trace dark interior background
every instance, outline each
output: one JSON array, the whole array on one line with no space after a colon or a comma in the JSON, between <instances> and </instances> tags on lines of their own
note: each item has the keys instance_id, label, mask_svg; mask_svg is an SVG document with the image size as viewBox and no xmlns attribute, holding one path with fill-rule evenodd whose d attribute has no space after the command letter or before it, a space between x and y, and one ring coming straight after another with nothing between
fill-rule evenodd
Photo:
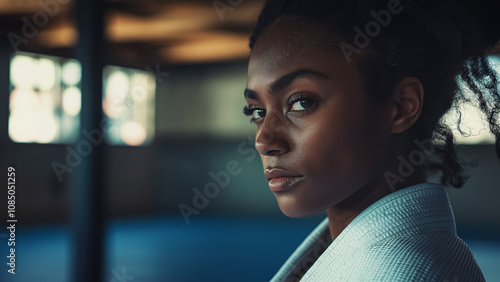
<instances>
[{"instance_id":1,"label":"dark interior background","mask_svg":"<svg viewBox=\"0 0 500 282\"><path fill-rule=\"evenodd\" d=\"M136 281L268 281L285 260L312 229L324 218L324 214L304 219L291 219L282 214L264 179L260 159L252 147L254 128L242 114L244 88L246 83L248 38L263 1L235 1L220 17L212 1L154 1L106 0L106 40L105 63L144 70L149 66L170 74L156 88L155 138L151 145L143 146L109 146L105 152L105 266L103 270L106 282L121 276ZM6 229L0 230L0 281L71 281L72 246L71 231L74 188L72 174L66 174L63 182L59 182L51 166L54 161L63 162L67 153L65 144L14 143L8 136L9 98L9 63L14 51L7 37L8 32L21 32L24 17L31 18L43 8L34 0L0 0L0 168L6 172L8 166L15 166L17 174L16 205L17 219L17 275L7 274L6 258L8 254ZM448 189L459 234L469 244L488 281L499 281L500 243L500 166L492 144L458 145L459 156L468 160L478 159L478 166L470 170L470 179L462 189ZM78 41L72 1L46 0L59 6L59 10L29 43L18 46L23 51L72 58ZM204 186L213 181L209 174L227 170L228 163L237 163L240 170L213 199L186 223L178 209L181 202L193 207L194 187L202 191ZM6 189L2 188L0 220L3 225L7 221ZM498 56L498 49L491 53Z\"/></svg>"}]
</instances>

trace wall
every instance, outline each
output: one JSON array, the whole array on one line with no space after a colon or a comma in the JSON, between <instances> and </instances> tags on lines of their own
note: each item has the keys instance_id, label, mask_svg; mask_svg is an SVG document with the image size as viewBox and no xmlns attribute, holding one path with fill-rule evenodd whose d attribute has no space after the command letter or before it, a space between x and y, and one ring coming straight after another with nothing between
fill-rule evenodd
<instances>
[{"instance_id":1,"label":"wall","mask_svg":"<svg viewBox=\"0 0 500 282\"><path fill-rule=\"evenodd\" d=\"M212 65L162 67L162 71L168 71L172 74L158 86L156 115L157 125L157 138L153 145L146 147L111 147L108 151L108 175L107 212L111 216L158 213L181 216L178 206L182 203L193 207L194 187L202 192L207 184L216 182L209 173L228 172L227 164L237 164L236 174L230 176L228 186L219 189L204 208L198 210L200 214L192 215L191 220L207 215L238 215L283 217L272 194L267 188L260 159L251 145L255 128L243 114L241 110L244 105L243 92L246 82L246 62ZM14 164L18 170L18 217L25 221L54 221L67 220L70 214L72 186L70 180L59 183L51 167L53 161L63 162L67 153L64 145L18 144L7 141L2 143L2 155L0 159L0 167L5 170L8 165ZM461 190L450 189L450 195L458 225L468 226L500 226L500 206L496 203L500 196L500 163L495 157L494 147L489 145L459 146L458 151L460 157L480 159L479 166L471 170L471 179ZM6 102L5 85L0 85L2 104ZM4 220L6 215L2 212L0 220Z\"/></svg>"}]
</instances>

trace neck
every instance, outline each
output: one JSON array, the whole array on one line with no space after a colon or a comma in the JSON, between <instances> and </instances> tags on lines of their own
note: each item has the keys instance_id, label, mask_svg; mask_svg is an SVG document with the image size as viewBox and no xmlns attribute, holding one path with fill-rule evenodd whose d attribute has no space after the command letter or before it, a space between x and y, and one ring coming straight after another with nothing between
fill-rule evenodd
<instances>
[{"instance_id":1,"label":"neck","mask_svg":"<svg viewBox=\"0 0 500 282\"><path fill-rule=\"evenodd\" d=\"M407 179L402 183L395 187L390 187L385 179L384 175L382 175L367 184L338 204L327 209L327 215L329 219L329 228L332 241L345 229L350 222L364 210L375 202L396 190L397 190L417 184L426 182L426 179L422 171L416 171L413 177Z\"/></svg>"}]
</instances>

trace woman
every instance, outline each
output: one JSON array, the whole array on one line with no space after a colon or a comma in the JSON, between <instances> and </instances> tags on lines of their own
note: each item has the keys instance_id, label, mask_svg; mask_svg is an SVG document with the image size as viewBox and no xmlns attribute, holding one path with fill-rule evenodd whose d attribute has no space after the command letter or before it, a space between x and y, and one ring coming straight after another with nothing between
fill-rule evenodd
<instances>
[{"instance_id":1,"label":"woman","mask_svg":"<svg viewBox=\"0 0 500 282\"><path fill-rule=\"evenodd\" d=\"M441 117L461 99L465 99L457 84L457 76L473 91L488 119L490 128L496 139L496 152L500 159L500 100L497 78L484 56L499 39L498 31L488 31L489 18L468 12L471 4L442 1L351 1L323 1L267 0L250 40L251 53L249 62L245 112L257 126L255 146L260 153L269 187L274 194L283 213L291 217L304 217L326 210L328 216L304 241L276 274L272 281L378 281L484 281L483 275L467 245L458 237L445 186L461 187L467 179L465 163L457 160L451 130L439 122ZM427 183L427 175L441 171L441 183ZM487 12L493 7L481 6Z\"/></svg>"}]
</instances>

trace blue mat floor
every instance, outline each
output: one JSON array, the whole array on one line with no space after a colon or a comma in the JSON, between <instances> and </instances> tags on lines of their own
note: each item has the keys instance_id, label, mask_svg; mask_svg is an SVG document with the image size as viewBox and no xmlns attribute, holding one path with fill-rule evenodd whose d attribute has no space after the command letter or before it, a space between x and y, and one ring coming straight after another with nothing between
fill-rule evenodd
<instances>
[{"instance_id":1,"label":"blue mat floor","mask_svg":"<svg viewBox=\"0 0 500 282\"><path fill-rule=\"evenodd\" d=\"M138 219L112 220L106 227L106 281L135 281L139 282L154 281L268 281L297 246L317 224L319 220L273 220L229 218L201 218L187 226L181 219L172 217L154 217ZM0 231L0 266L0 281L39 282L56 282L71 281L70 276L71 259L69 230L60 225L22 227L16 230L16 275L7 274L6 258L8 251L5 231ZM483 241L475 239L461 238L468 243L485 275L486 281L500 281L500 241Z\"/></svg>"}]
</instances>

